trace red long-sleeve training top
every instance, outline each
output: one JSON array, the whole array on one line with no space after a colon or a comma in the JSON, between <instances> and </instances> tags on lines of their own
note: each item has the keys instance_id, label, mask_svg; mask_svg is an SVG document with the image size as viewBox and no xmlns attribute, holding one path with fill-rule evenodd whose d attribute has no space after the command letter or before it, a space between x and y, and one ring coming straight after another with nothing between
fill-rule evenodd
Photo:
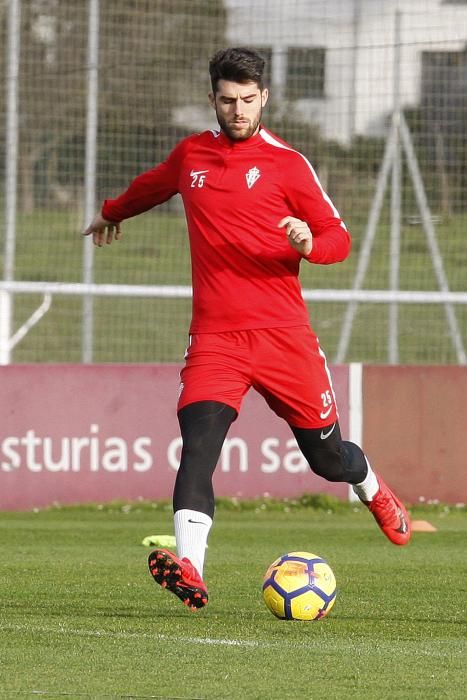
<instances>
[{"instance_id":1,"label":"red long-sleeve training top","mask_svg":"<svg viewBox=\"0 0 467 700\"><path fill-rule=\"evenodd\" d=\"M311 263L328 264L343 261L350 251L350 236L336 209L322 188L312 167L306 158L265 128L261 128L258 134L244 141L231 141L223 132L209 131L187 137L175 147L164 162L135 178L126 191L115 199L103 202L102 214L105 219L115 222L137 215L167 200L178 192L182 196L187 220L192 260L193 314L190 333L296 326L309 323L298 277L301 255L289 245L284 228L278 229L279 220L291 215L307 222L313 234L313 250L307 258Z\"/></svg>"}]
</instances>

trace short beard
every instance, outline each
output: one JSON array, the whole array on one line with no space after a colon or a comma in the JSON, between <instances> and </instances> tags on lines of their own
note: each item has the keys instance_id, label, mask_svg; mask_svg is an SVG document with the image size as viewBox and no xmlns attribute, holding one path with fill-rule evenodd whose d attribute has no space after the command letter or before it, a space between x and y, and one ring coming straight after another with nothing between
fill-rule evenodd
<instances>
[{"instance_id":1,"label":"short beard","mask_svg":"<svg viewBox=\"0 0 467 700\"><path fill-rule=\"evenodd\" d=\"M246 140L254 135L259 126L261 122L262 116L262 109L260 109L255 119L247 131L240 134L236 130L232 130L230 126L226 122L219 114L216 107L216 115L218 123L221 129L231 140L238 141Z\"/></svg>"}]
</instances>

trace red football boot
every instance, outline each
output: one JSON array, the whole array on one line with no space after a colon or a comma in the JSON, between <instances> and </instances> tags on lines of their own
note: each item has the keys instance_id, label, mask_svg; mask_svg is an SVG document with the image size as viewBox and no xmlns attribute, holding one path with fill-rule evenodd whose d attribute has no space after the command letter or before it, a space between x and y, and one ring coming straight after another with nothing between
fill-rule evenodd
<instances>
[{"instance_id":1,"label":"red football boot","mask_svg":"<svg viewBox=\"0 0 467 700\"><path fill-rule=\"evenodd\" d=\"M368 508L373 515L383 533L396 545L405 545L409 542L411 535L411 526L409 516L403 504L395 495L384 482L378 474L377 479L380 487L372 501L362 501Z\"/></svg>"},{"instance_id":2,"label":"red football boot","mask_svg":"<svg viewBox=\"0 0 467 700\"><path fill-rule=\"evenodd\" d=\"M206 586L196 569L187 558L179 559L172 553L165 549L156 549L149 555L148 562L150 572L156 582L179 597L185 605L194 611L207 605L208 601L208 594Z\"/></svg>"}]
</instances>

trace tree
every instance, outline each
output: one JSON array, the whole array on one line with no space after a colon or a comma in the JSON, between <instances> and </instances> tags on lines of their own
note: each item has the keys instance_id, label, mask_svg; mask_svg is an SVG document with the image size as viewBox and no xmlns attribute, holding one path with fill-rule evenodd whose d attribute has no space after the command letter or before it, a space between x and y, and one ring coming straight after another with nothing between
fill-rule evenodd
<instances>
[{"instance_id":1,"label":"tree","mask_svg":"<svg viewBox=\"0 0 467 700\"><path fill-rule=\"evenodd\" d=\"M136 170L143 154L153 163L158 140L169 144L174 131L172 115L176 106L199 101L199 88L206 80L207 62L210 52L224 40L225 11L221 0L100 0L99 62L99 119L100 151L106 171L117 173L124 169L124 181L128 179L128 163L134 162ZM45 205L60 193L64 195L83 181L87 83L88 1L65 2L58 0L24 0L21 4L21 43L19 100L20 132L20 201L23 211L31 211L36 205ZM2 4L3 42L5 46L5 8ZM5 76L5 58L3 54L0 67Z\"/></svg>"},{"instance_id":2,"label":"tree","mask_svg":"<svg viewBox=\"0 0 467 700\"><path fill-rule=\"evenodd\" d=\"M101 96L99 129L100 133L99 182L102 191L119 188L127 182L129 173L150 167L161 160L180 137L187 133L174 124L174 109L188 105L195 107L207 104L209 55L224 42L226 15L222 0L153 0L148 2L117 0L103 5L101 43L101 70L100 74ZM116 27L124 26L125 30L115 41Z\"/></svg>"},{"instance_id":3,"label":"tree","mask_svg":"<svg viewBox=\"0 0 467 700\"><path fill-rule=\"evenodd\" d=\"M19 93L19 163L20 203L23 211L32 211L36 202L36 191L41 179L47 176L53 181L57 150L61 142L83 124L84 116L85 72L78 69L85 63L86 47L85 33L86 11L85 3L61 3L57 0L30 0L22 3L21 14Z\"/></svg>"}]
</instances>

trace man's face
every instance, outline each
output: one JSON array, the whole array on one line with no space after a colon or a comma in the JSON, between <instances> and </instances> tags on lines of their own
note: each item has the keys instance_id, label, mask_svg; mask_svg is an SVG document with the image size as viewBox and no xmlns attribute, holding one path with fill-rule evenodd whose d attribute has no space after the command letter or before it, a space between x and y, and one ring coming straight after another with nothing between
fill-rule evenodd
<instances>
[{"instance_id":1,"label":"man's face","mask_svg":"<svg viewBox=\"0 0 467 700\"><path fill-rule=\"evenodd\" d=\"M232 140L245 140L258 132L263 110L268 98L268 92L267 88L261 91L256 82L240 83L224 80L218 80L217 91L209 95L210 102L215 111L219 125L224 133Z\"/></svg>"}]
</instances>

